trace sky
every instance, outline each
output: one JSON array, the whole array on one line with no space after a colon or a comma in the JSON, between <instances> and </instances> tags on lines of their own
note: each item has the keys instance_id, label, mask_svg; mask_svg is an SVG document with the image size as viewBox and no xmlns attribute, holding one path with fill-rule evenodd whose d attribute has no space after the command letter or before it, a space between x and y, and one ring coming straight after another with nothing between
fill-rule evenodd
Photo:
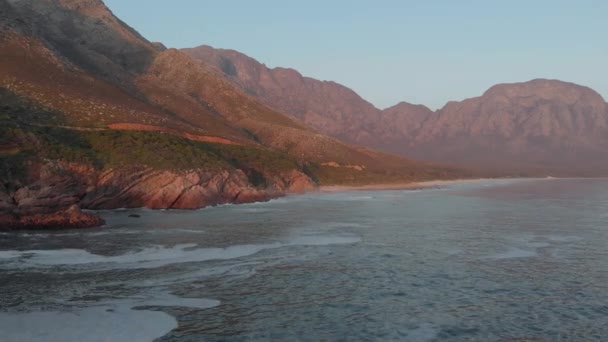
<instances>
[{"instance_id":1,"label":"sky","mask_svg":"<svg viewBox=\"0 0 608 342\"><path fill-rule=\"evenodd\" d=\"M457 0L309 0L305 1L285 0L105 0L106 5L119 17L151 41L159 41L170 47L181 48L202 45L238 50L271 67L292 67L308 77L338 82L352 89L379 108L385 108L403 101L440 108L447 102L478 96L494 84L526 81L536 78L560 79L592 87L608 100L608 1L600 0Z\"/></svg>"}]
</instances>

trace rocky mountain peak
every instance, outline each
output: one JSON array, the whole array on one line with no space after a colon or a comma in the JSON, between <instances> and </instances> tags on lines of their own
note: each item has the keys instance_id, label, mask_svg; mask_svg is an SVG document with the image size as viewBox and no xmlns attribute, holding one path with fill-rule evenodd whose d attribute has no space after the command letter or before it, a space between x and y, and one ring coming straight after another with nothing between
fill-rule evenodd
<instances>
[{"instance_id":1,"label":"rocky mountain peak","mask_svg":"<svg viewBox=\"0 0 608 342\"><path fill-rule=\"evenodd\" d=\"M487 99L496 98L505 98L512 101L519 100L533 99L537 101L556 101L570 105L585 103L585 104L593 106L597 109L603 108L606 104L601 95L589 88L576 84L557 80L541 79L536 79L526 82L496 85L487 90L482 97Z\"/></svg>"},{"instance_id":2,"label":"rocky mountain peak","mask_svg":"<svg viewBox=\"0 0 608 342\"><path fill-rule=\"evenodd\" d=\"M391 107L386 108L384 111L387 112L408 111L416 111L422 113L431 114L433 111L426 106L421 104L414 104L407 102L401 102Z\"/></svg>"},{"instance_id":3,"label":"rocky mountain peak","mask_svg":"<svg viewBox=\"0 0 608 342\"><path fill-rule=\"evenodd\" d=\"M98 75L112 81L118 81L123 84L127 84L130 75L140 73L148 66L158 48L144 38L140 34L116 17L101 0L0 0L11 13L6 19L10 28L31 39L38 39L44 43L46 47L62 58L65 64L76 66L81 69Z\"/></svg>"},{"instance_id":4,"label":"rocky mountain peak","mask_svg":"<svg viewBox=\"0 0 608 342\"><path fill-rule=\"evenodd\" d=\"M75 11L88 16L101 17L106 17L112 15L111 11L107 7L101 0L41 0L44 1L52 2L54 1L59 3L63 7L70 10ZM17 0L20 1L25 1L23 0Z\"/></svg>"},{"instance_id":5,"label":"rocky mountain peak","mask_svg":"<svg viewBox=\"0 0 608 342\"><path fill-rule=\"evenodd\" d=\"M405 151L419 158L507 170L524 170L534 172L556 172L564 174L604 174L608 168L605 147L608 143L608 106L600 95L592 89L572 83L555 80L536 79L526 82L496 85L487 90L482 96L449 103L421 125L407 140Z\"/></svg>"},{"instance_id":6,"label":"rocky mountain peak","mask_svg":"<svg viewBox=\"0 0 608 342\"><path fill-rule=\"evenodd\" d=\"M395 139L400 135L402 140L406 140L417 132L422 126L422 124L433 116L434 112L426 106L417 104L413 104L406 102L401 102L396 105L385 109L382 113L381 119L385 126L393 128Z\"/></svg>"}]
</instances>

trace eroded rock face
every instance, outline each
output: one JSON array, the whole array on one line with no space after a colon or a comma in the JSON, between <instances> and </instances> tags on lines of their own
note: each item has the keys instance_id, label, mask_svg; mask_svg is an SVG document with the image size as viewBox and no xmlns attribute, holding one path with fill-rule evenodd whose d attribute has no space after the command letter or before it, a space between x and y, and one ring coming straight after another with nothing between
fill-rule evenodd
<instances>
[{"instance_id":1,"label":"eroded rock face","mask_svg":"<svg viewBox=\"0 0 608 342\"><path fill-rule=\"evenodd\" d=\"M89 166L62 162L45 162L38 170L31 183L10 191L3 186L0 190L0 229L34 229L91 227L104 223L94 215L81 212L78 208L91 209L107 209L144 207L154 209L195 209L217 204L265 201L282 196L288 193L300 193L313 190L317 187L308 176L296 170L284 173L265 176L265 186L253 186L244 171L237 169L212 172L201 170L178 171L156 170L145 167L132 167L99 171Z\"/></svg>"},{"instance_id":2,"label":"eroded rock face","mask_svg":"<svg viewBox=\"0 0 608 342\"><path fill-rule=\"evenodd\" d=\"M86 182L91 180L90 177L92 169L69 164L50 162L42 165L38 168L34 168L37 174L32 175L35 181L26 186L19 187L9 196L14 207L14 212L19 215L47 214L67 208L78 203L86 191Z\"/></svg>"},{"instance_id":3,"label":"eroded rock face","mask_svg":"<svg viewBox=\"0 0 608 342\"><path fill-rule=\"evenodd\" d=\"M214 172L194 171L177 172L140 168L132 169L108 170L100 175L94 187L86 193L81 203L85 208L96 209L111 209L121 207L145 207L155 209L194 209L217 204L247 202L246 197L249 201L266 200L279 196L285 193L278 189L271 188L265 189L259 189L250 185L247 177L241 170Z\"/></svg>"}]
</instances>

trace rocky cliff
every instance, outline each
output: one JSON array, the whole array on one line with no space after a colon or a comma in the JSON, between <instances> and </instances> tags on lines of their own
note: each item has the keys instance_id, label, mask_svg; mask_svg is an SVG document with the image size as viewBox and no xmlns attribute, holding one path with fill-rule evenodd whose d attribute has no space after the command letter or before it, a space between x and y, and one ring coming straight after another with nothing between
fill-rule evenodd
<instances>
[{"instance_id":1,"label":"rocky cliff","mask_svg":"<svg viewBox=\"0 0 608 342\"><path fill-rule=\"evenodd\" d=\"M103 224L102 220L89 213L84 213L79 209L107 209L144 207L155 209L194 209L217 204L263 201L282 196L288 193L300 193L314 190L316 186L307 175L295 170L263 179L265 184L256 186L242 170L224 170L220 172L210 172L206 170L189 170L185 171L161 170L143 166L104 169L100 170L90 165L57 161L48 161L35 166L26 183L0 191L0 224L6 229L55 229L97 226Z\"/></svg>"}]
</instances>

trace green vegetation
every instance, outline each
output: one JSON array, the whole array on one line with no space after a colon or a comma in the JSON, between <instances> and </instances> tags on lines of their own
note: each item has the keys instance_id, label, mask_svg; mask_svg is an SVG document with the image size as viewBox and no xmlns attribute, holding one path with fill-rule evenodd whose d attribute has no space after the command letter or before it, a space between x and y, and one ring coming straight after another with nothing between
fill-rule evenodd
<instances>
[{"instance_id":1,"label":"green vegetation","mask_svg":"<svg viewBox=\"0 0 608 342\"><path fill-rule=\"evenodd\" d=\"M206 146L216 155L221 156L227 160L232 165L238 168L252 168L260 170L274 171L279 172L288 171L299 168L295 161L285 154L279 152L271 151L253 147L218 144L211 144L207 143Z\"/></svg>"},{"instance_id":2,"label":"green vegetation","mask_svg":"<svg viewBox=\"0 0 608 342\"><path fill-rule=\"evenodd\" d=\"M172 135L155 132L123 131L95 131L91 132L78 132L90 145L90 149L95 152L96 162L104 166L116 167L134 165L143 165L159 169L181 170L192 169L199 169L216 170L230 167L228 163L220 156L214 154L205 144L192 141Z\"/></svg>"},{"instance_id":3,"label":"green vegetation","mask_svg":"<svg viewBox=\"0 0 608 342\"><path fill-rule=\"evenodd\" d=\"M0 113L0 146L18 146L19 153L4 153L0 150L0 171L3 178L22 171L15 166L24 165L27 159L40 158L88 163L100 168L141 165L159 169L176 170L202 169L212 171L235 168L266 173L272 173L291 170L298 167L295 161L281 153L254 147L198 142L169 134L157 132L107 130L76 130L58 127L34 126L16 120L5 113Z\"/></svg>"},{"instance_id":4,"label":"green vegetation","mask_svg":"<svg viewBox=\"0 0 608 342\"><path fill-rule=\"evenodd\" d=\"M163 170L190 170L195 169L211 171L234 169L242 169L254 185L265 185L267 175L276 175L296 169L304 172L320 185L357 185L425 180L430 179L453 178L455 174L442 168L391 167L385 168L380 166L359 170L347 167L324 166L310 161L297 160L286 154L261 147L232 145L192 141L182 137L159 132L115 130L87 128L76 129L31 123L27 116L13 110L0 110L0 180L11 183L24 181L33 162L41 159L58 160L88 164L100 169L140 165Z\"/></svg>"}]
</instances>

